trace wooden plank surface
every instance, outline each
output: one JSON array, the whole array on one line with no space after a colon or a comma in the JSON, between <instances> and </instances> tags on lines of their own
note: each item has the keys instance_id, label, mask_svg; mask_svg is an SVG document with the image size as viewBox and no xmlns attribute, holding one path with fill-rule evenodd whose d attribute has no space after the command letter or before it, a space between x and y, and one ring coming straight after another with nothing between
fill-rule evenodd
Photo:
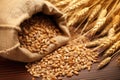
<instances>
[{"instance_id":1,"label":"wooden plank surface","mask_svg":"<svg viewBox=\"0 0 120 80\"><path fill-rule=\"evenodd\" d=\"M118 67L116 61L115 63L115 59L113 59L111 63L105 68L101 70L96 70L96 65L98 64L93 65L92 70L90 71L84 70L80 72L78 76L74 76L70 78L68 78L64 77L63 80L120 80L120 68ZM25 66L25 63L16 62L5 59L4 59L0 57L0 80L33 80L32 78L33 78L26 70L24 66ZM41 78L36 78L35 80L41 80Z\"/></svg>"}]
</instances>

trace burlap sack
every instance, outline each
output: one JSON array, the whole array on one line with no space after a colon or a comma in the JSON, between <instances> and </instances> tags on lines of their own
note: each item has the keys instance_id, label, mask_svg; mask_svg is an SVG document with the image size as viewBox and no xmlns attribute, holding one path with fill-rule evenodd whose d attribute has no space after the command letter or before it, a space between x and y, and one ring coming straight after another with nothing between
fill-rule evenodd
<instances>
[{"instance_id":1,"label":"burlap sack","mask_svg":"<svg viewBox=\"0 0 120 80\"><path fill-rule=\"evenodd\" d=\"M20 29L19 25L26 19L30 18L33 14L40 12L41 12L47 15L53 15L56 22L61 30L63 31L64 35L55 37L54 39L57 41L57 45L52 45L48 48L49 52L47 53L49 53L62 45L64 45L69 39L69 35L70 37L69 31L66 26L64 18L63 19L62 14L58 9L48 2L43 0L0 0L0 56L1 56L8 59L23 62L31 62L39 59L46 55L42 54L44 55L41 55L37 53L32 53L28 50L24 48L21 48L20 45L18 38L18 32Z\"/></svg>"}]
</instances>

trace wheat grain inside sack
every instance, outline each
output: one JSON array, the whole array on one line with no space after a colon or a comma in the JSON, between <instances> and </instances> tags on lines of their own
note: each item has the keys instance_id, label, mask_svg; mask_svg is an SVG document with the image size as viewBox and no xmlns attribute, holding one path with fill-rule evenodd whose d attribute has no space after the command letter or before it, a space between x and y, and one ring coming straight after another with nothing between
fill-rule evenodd
<instances>
[{"instance_id":1,"label":"wheat grain inside sack","mask_svg":"<svg viewBox=\"0 0 120 80\"><path fill-rule=\"evenodd\" d=\"M63 15L58 9L48 2L43 0L10 0L0 0L0 33L0 56L1 56L8 59L23 62L32 62L40 59L47 54L48 54L57 48L61 46L66 44L68 41L70 36L69 31L66 25L65 19L61 16ZM34 14L38 13L39 14L40 12L46 15L48 15L52 17L57 25L59 30L61 31L62 35L60 35L52 38L56 41L56 44L52 45L48 47L48 52L44 54L39 54L35 52L34 53L27 49L19 46L21 45L18 38L18 34L21 30L20 24L27 19L31 18Z\"/></svg>"}]
</instances>

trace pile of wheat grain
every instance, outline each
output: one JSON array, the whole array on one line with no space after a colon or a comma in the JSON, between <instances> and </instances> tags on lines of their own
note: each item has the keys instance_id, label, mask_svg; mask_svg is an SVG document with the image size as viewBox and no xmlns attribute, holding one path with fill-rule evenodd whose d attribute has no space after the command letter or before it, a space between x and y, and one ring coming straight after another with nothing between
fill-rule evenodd
<instances>
[{"instance_id":1,"label":"pile of wheat grain","mask_svg":"<svg viewBox=\"0 0 120 80\"><path fill-rule=\"evenodd\" d=\"M81 44L81 42L77 39L74 40L66 45L62 47L57 50L56 50L52 53L46 56L41 60L34 63L31 63L26 66L28 69L28 73L29 71L31 75L38 77L42 76L43 79L41 80L56 80L59 78L57 77L66 76L70 77L74 75L74 74L78 75L80 70L86 69L90 70L93 63L97 61L97 53L93 52L90 50L86 48L85 47L85 46Z\"/></svg>"},{"instance_id":2,"label":"pile of wheat grain","mask_svg":"<svg viewBox=\"0 0 120 80\"><path fill-rule=\"evenodd\" d=\"M61 34L59 30L60 29L57 29L55 25L50 18L45 15L41 14L37 14L35 15L31 18L23 22L21 25L22 32L19 33L19 40L21 44L21 47L23 47L34 53L38 53L43 54L47 53L47 50L46 50L49 45L51 44L55 44L55 40L51 39L54 37Z\"/></svg>"},{"instance_id":3,"label":"pile of wheat grain","mask_svg":"<svg viewBox=\"0 0 120 80\"><path fill-rule=\"evenodd\" d=\"M72 33L72 38L67 45L64 46L53 52L45 57L41 60L34 63L30 63L27 65L28 71L29 72L33 75L38 77L42 76L43 78L43 80L56 80L58 76L71 76L74 74L78 74L79 71L86 68L89 70L93 63L96 62L96 58L99 54L103 59L98 66L98 70L99 69L103 68L106 64L108 64L117 53L116 53L120 48L120 2L119 0L106 0L108 1L102 0L71 0L73 1L67 0L49 0L63 12L64 12L64 16L62 17L66 17L67 21L67 26L70 27L71 35ZM79 36L80 37L75 37L75 36ZM71 28L72 26L72 30Z\"/></svg>"}]
</instances>

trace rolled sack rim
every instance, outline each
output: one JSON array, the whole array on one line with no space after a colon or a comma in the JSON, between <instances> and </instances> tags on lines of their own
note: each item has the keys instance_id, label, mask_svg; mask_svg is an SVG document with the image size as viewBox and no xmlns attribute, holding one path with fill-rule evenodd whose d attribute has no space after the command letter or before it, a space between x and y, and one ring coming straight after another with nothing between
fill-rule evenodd
<instances>
[{"instance_id":1,"label":"rolled sack rim","mask_svg":"<svg viewBox=\"0 0 120 80\"><path fill-rule=\"evenodd\" d=\"M3 50L0 51L0 55L1 53L5 53L9 52L14 49L20 46L20 43L17 43L17 44L10 48Z\"/></svg>"},{"instance_id":2,"label":"rolled sack rim","mask_svg":"<svg viewBox=\"0 0 120 80\"><path fill-rule=\"evenodd\" d=\"M7 29L13 29L17 31L21 31L21 28L18 26L10 25L0 24L0 28Z\"/></svg>"},{"instance_id":3,"label":"rolled sack rim","mask_svg":"<svg viewBox=\"0 0 120 80\"><path fill-rule=\"evenodd\" d=\"M6 25L0 24L0 29L9 29L14 30L18 32L22 30L18 27L16 27L12 25ZM20 42L18 40L18 43L17 43L13 46L9 48L2 50L0 50L0 54L9 52L14 49L18 47L19 45L20 47ZM11 26L12 26L12 27L11 28Z\"/></svg>"}]
</instances>

